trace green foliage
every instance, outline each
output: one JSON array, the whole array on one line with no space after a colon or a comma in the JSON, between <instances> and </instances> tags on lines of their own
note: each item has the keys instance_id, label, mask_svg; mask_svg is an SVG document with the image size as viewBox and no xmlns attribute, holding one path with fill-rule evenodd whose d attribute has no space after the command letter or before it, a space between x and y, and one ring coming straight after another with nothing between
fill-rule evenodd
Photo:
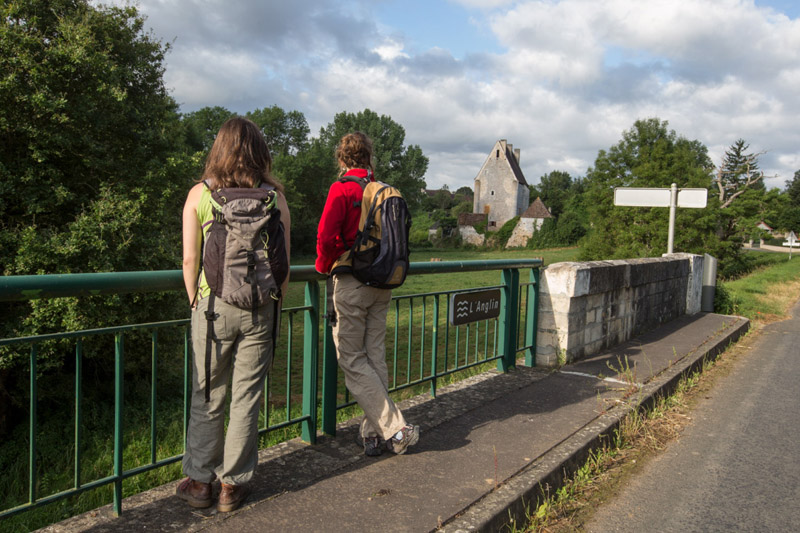
<instances>
[{"instance_id":1,"label":"green foliage","mask_svg":"<svg viewBox=\"0 0 800 533\"><path fill-rule=\"evenodd\" d=\"M717 284L715 295L715 311L725 314L734 314L756 319L768 314L781 316L786 312L784 306L793 304L794 300L782 298L776 293L785 293L787 284L800 281L800 262L795 258L788 260L788 254L780 254L760 252L749 252L745 254L748 271L740 272L736 279L725 279Z\"/></svg>"},{"instance_id":2,"label":"green foliage","mask_svg":"<svg viewBox=\"0 0 800 533\"><path fill-rule=\"evenodd\" d=\"M103 183L121 191L142 185L147 171L169 151L168 135L176 129L175 104L168 96L162 80L162 61L166 48L143 31L143 21L134 8L92 7L86 0L24 0L3 4L0 11L3 21L0 30L0 143L0 214L4 231L15 233L26 227L57 231L99 197ZM17 252L11 241L0 259L0 267L5 275L20 273L11 263Z\"/></svg>"},{"instance_id":3,"label":"green foliage","mask_svg":"<svg viewBox=\"0 0 800 533\"><path fill-rule=\"evenodd\" d=\"M23 0L2 4L0 32L0 229L0 269L3 275L172 269L180 264L180 217L182 202L201 161L185 152L186 139L173 101L168 95L162 79L165 47L144 31L143 20L134 7L95 7L86 0ZM152 320L185 307L174 295L132 296L123 297L45 300L3 306L0 310L0 338ZM25 374L17 369L28 360L26 356L4 347L0 352L0 434L20 411L13 408L25 399L16 391ZM69 353L54 343L43 343L39 350L40 372L57 371Z\"/></svg>"},{"instance_id":4,"label":"green foliage","mask_svg":"<svg viewBox=\"0 0 800 533\"><path fill-rule=\"evenodd\" d=\"M544 175L540 179L540 183L535 186L529 186L530 192L530 199L535 200L538 196L548 208L554 217L559 217L565 208L568 200L572 195L581 194L582 184L580 181L574 183L569 173L562 171L553 171L548 174Z\"/></svg>"},{"instance_id":5,"label":"green foliage","mask_svg":"<svg viewBox=\"0 0 800 533\"><path fill-rule=\"evenodd\" d=\"M428 213L420 212L413 216L411 230L409 236L409 240L411 248L428 248L432 247L428 232L433 222Z\"/></svg>"},{"instance_id":6,"label":"green foliage","mask_svg":"<svg viewBox=\"0 0 800 533\"><path fill-rule=\"evenodd\" d=\"M583 242L582 260L660 256L667 248L668 209L613 206L613 188L618 187L669 187L674 181L680 187L710 187L712 164L703 145L697 141L690 141L667 129L668 123L655 119L637 120L632 129L623 133L623 139L607 151L600 151L593 167L587 172L585 204L592 227ZM738 252L726 248L716 235L719 213L718 202L711 197L708 209L677 209L674 250L693 253L711 253L722 260Z\"/></svg>"},{"instance_id":7,"label":"green foliage","mask_svg":"<svg viewBox=\"0 0 800 533\"><path fill-rule=\"evenodd\" d=\"M781 196L783 200L781 207L776 218L777 225L782 229L794 231L796 234L800 234L800 169L794 173L793 179L785 181L786 187L786 194Z\"/></svg>"},{"instance_id":8,"label":"green foliage","mask_svg":"<svg viewBox=\"0 0 800 533\"><path fill-rule=\"evenodd\" d=\"M720 194L720 201L722 209L726 207L747 189L764 191L763 173L759 168L758 158L759 154L747 153L749 146L744 139L739 139L726 151L714 181Z\"/></svg>"},{"instance_id":9,"label":"green foliage","mask_svg":"<svg viewBox=\"0 0 800 533\"><path fill-rule=\"evenodd\" d=\"M247 113L246 117L258 125L264 133L273 156L278 155L295 154L307 146L310 130L304 115L297 110L287 112L279 107L273 105L272 107L255 110Z\"/></svg>"},{"instance_id":10,"label":"green foliage","mask_svg":"<svg viewBox=\"0 0 800 533\"><path fill-rule=\"evenodd\" d=\"M490 239L490 244L500 248L504 248L511 236L521 217L516 216L504 223L502 227L493 234Z\"/></svg>"},{"instance_id":11,"label":"green foliage","mask_svg":"<svg viewBox=\"0 0 800 533\"><path fill-rule=\"evenodd\" d=\"M428 158L423 155L421 148L417 145L404 146L405 132L403 127L386 115L379 115L369 109L356 113L343 112L335 115L333 122L320 130L319 140L325 152L332 161L335 148L342 136L355 131L360 131L366 134L373 140L375 173L377 179L384 181L398 188L402 193L412 210L418 205L422 198L421 190L425 188L424 176L428 165Z\"/></svg>"},{"instance_id":12,"label":"green foliage","mask_svg":"<svg viewBox=\"0 0 800 533\"><path fill-rule=\"evenodd\" d=\"M205 107L199 110L183 115L181 122L184 126L187 149L191 152L200 152L207 153L210 149L220 128L229 119L236 115L223 107L216 106L214 107Z\"/></svg>"}]
</instances>

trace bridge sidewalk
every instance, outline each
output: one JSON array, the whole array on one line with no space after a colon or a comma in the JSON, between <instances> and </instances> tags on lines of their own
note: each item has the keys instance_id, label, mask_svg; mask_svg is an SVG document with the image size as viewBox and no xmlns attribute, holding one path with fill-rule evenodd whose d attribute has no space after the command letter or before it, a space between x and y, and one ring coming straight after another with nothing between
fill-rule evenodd
<instances>
[{"instance_id":1,"label":"bridge sidewalk","mask_svg":"<svg viewBox=\"0 0 800 533\"><path fill-rule=\"evenodd\" d=\"M556 372L520 367L507 374L490 372L441 389L434 400L426 394L401 403L408 420L421 426L421 441L404 456L365 457L356 442L357 428L355 421L341 425L335 438L321 437L313 447L294 440L263 451L250 496L242 508L232 513L191 509L174 496L175 482L124 500L122 517L112 518L110 506L50 526L44 531L237 531L344 531L376 529L398 531L494 531L511 517L523 518L526 502L534 501L543 486L557 487L565 473L582 464L593 445L610 432L629 411L672 387L685 371L698 367L705 357L716 355L746 331L750 323L744 318L702 313L679 319L595 357L562 368Z\"/></svg>"}]
</instances>

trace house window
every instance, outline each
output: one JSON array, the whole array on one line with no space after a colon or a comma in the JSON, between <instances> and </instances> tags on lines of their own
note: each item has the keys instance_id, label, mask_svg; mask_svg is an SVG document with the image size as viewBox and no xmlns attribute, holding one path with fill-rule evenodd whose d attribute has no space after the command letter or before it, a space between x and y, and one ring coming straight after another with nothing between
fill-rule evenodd
<instances>
[{"instance_id":1,"label":"house window","mask_svg":"<svg viewBox=\"0 0 800 533\"><path fill-rule=\"evenodd\" d=\"M499 150L500 149L496 150L496 158L499 158Z\"/></svg>"},{"instance_id":2,"label":"house window","mask_svg":"<svg viewBox=\"0 0 800 533\"><path fill-rule=\"evenodd\" d=\"M493 189L490 193L491 196L494 196L494 192Z\"/></svg>"},{"instance_id":3,"label":"house window","mask_svg":"<svg viewBox=\"0 0 800 533\"><path fill-rule=\"evenodd\" d=\"M489 227L496 227L496 221L490 221L489 223Z\"/></svg>"}]
</instances>

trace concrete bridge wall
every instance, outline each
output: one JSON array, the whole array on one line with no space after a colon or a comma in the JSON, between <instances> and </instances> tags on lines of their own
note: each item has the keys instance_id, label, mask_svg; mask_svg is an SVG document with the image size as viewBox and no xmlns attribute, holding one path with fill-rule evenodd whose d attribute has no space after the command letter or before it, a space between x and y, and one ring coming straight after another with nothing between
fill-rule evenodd
<instances>
[{"instance_id":1,"label":"concrete bridge wall","mask_svg":"<svg viewBox=\"0 0 800 533\"><path fill-rule=\"evenodd\" d=\"M651 330L684 314L694 314L700 311L704 257L691 254L673 254L658 258L585 262L580 263L570 262L553 264L544 269L541 278L538 333L537 337L536 362L539 366L558 366L596 353L626 341L634 336Z\"/></svg>"}]
</instances>

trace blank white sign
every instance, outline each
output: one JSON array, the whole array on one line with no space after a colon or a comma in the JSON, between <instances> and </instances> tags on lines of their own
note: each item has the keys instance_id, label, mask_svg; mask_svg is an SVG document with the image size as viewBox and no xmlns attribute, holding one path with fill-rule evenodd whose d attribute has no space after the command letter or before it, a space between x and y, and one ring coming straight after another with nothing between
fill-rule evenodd
<instances>
[{"instance_id":1,"label":"blank white sign","mask_svg":"<svg viewBox=\"0 0 800 533\"><path fill-rule=\"evenodd\" d=\"M660 188L645 188L619 187L614 189L614 204L618 206L658 207L670 207L670 189Z\"/></svg>"},{"instance_id":2,"label":"blank white sign","mask_svg":"<svg viewBox=\"0 0 800 533\"><path fill-rule=\"evenodd\" d=\"M678 190L677 207L686 208L705 208L707 205L707 198L708 194L707 189L701 188L686 188Z\"/></svg>"},{"instance_id":3,"label":"blank white sign","mask_svg":"<svg viewBox=\"0 0 800 533\"><path fill-rule=\"evenodd\" d=\"M671 190L668 188L648 188L618 187L614 189L614 204L618 206L657 207L670 207ZM707 190L700 188L678 189L677 207L692 208L704 208L707 204Z\"/></svg>"}]
</instances>

